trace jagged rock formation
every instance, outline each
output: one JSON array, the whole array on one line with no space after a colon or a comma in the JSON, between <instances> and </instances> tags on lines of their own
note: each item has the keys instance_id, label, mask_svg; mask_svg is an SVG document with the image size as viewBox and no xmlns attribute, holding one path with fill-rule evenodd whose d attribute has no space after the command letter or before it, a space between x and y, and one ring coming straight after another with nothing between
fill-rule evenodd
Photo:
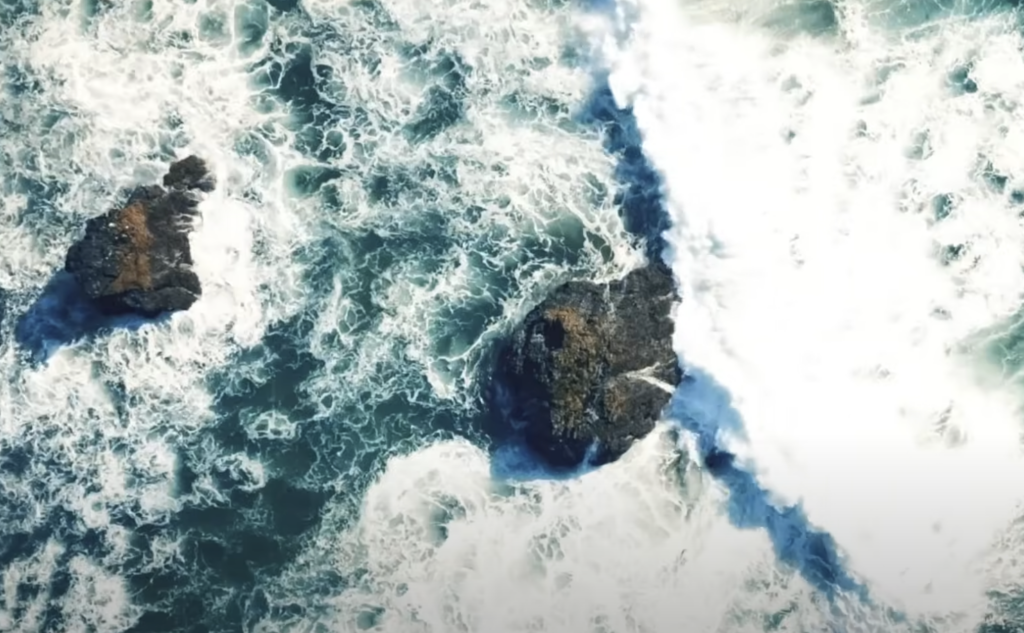
<instances>
[{"instance_id":1,"label":"jagged rock formation","mask_svg":"<svg viewBox=\"0 0 1024 633\"><path fill-rule=\"evenodd\" d=\"M199 200L195 191L210 192L216 186L204 162L193 155L172 164L163 179L165 189L157 185L137 188L130 196L124 206L88 220L83 238L72 246L66 256L65 270L75 278L87 296L106 314L134 313L150 317L169 311L186 310L201 296L201 286L197 275L193 271L189 237Z\"/></svg>"},{"instance_id":2,"label":"jagged rock formation","mask_svg":"<svg viewBox=\"0 0 1024 633\"><path fill-rule=\"evenodd\" d=\"M619 281L603 285L574 280L559 287L527 316L500 354L496 379L502 402L500 407L514 426L521 429L528 445L554 467L573 467L582 463L592 446L597 447L593 457L596 465L617 459L635 441L651 431L682 376L672 344L673 323L669 313L677 298L671 273L660 261L635 270Z\"/></svg>"}]
</instances>

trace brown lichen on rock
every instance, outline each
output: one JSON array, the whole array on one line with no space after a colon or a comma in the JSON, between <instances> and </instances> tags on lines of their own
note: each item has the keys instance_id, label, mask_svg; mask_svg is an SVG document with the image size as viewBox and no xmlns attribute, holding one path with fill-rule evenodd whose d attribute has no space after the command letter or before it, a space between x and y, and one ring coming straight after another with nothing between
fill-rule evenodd
<instances>
[{"instance_id":1,"label":"brown lichen on rock","mask_svg":"<svg viewBox=\"0 0 1024 633\"><path fill-rule=\"evenodd\" d=\"M119 212L116 222L116 230L120 231L127 239L128 243L121 251L119 273L107 290L111 293L121 293L131 290L152 290L152 280L150 266L150 251L153 245L153 239L148 228L146 208L140 201L127 206Z\"/></svg>"},{"instance_id":2,"label":"brown lichen on rock","mask_svg":"<svg viewBox=\"0 0 1024 633\"><path fill-rule=\"evenodd\" d=\"M556 289L542 304L530 312L501 353L495 382L500 408L515 428L522 428L527 444L554 466L565 467L577 466L592 447L597 447L595 462L609 462L625 452L634 440L650 433L682 375L671 343L674 326L670 316L672 304L678 299L670 271L659 262L634 270L621 280L602 285L585 282L570 282Z\"/></svg>"},{"instance_id":3,"label":"brown lichen on rock","mask_svg":"<svg viewBox=\"0 0 1024 633\"><path fill-rule=\"evenodd\" d=\"M558 432L570 437L577 437L583 430L583 420L587 397L595 387L600 370L600 364L605 354L602 336L598 336L596 324L588 322L580 312L570 307L558 307L544 311L544 317L549 326L560 328L562 332L561 347L553 353L556 378L552 387L553 408L552 423Z\"/></svg>"}]
</instances>

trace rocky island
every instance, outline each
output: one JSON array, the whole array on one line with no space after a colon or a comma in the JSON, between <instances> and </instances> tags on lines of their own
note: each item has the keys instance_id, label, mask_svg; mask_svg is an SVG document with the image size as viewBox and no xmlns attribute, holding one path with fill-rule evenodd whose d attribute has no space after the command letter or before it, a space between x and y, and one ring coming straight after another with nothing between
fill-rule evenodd
<instances>
[{"instance_id":1,"label":"rocky island","mask_svg":"<svg viewBox=\"0 0 1024 633\"><path fill-rule=\"evenodd\" d=\"M189 239L199 200L197 192L211 192L216 185L204 161L194 155L171 164L162 186L156 185L140 187L133 191L123 206L87 221L84 236L70 248L65 261L65 270L73 276L88 298L105 314L112 315L131 313L152 317L164 312L186 310L198 299L202 292L199 278L192 269L193 262Z\"/></svg>"},{"instance_id":2,"label":"rocky island","mask_svg":"<svg viewBox=\"0 0 1024 633\"><path fill-rule=\"evenodd\" d=\"M682 376L672 342L674 325L670 315L673 303L678 299L670 270L658 260L606 285L574 280L557 288L525 318L499 355L496 382L502 414L522 434L528 446L555 468L572 468L588 460L596 466L620 457L634 441L651 432Z\"/></svg>"}]
</instances>

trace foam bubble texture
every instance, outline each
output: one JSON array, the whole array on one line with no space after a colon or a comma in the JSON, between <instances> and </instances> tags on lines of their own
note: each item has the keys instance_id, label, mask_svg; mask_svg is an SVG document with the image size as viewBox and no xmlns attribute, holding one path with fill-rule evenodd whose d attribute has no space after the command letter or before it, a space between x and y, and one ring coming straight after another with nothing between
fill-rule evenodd
<instances>
[{"instance_id":1,"label":"foam bubble texture","mask_svg":"<svg viewBox=\"0 0 1024 633\"><path fill-rule=\"evenodd\" d=\"M1007 367L988 342L1015 326L1024 284L1024 234L1020 221L1018 121L1020 40L1009 14L949 15L908 36L903 18L886 21L865 3L843 3L835 30L781 39L756 10L732 24L712 7L704 11L644 1L619 3L633 12L624 37L607 49L619 98L634 107L649 156L664 175L671 210L674 268L685 289L676 342L686 361L715 377L742 421L742 429L720 426L721 411L700 404L697 390L689 413L695 426L733 452L783 504L801 503L811 522L834 535L853 572L866 579L874 595L913 614L969 613L975 623L985 610L985 591L1002 583L985 571L995 538L1017 515L1023 497L1018 366Z\"/></svg>"},{"instance_id":2,"label":"foam bubble texture","mask_svg":"<svg viewBox=\"0 0 1024 633\"><path fill-rule=\"evenodd\" d=\"M470 3L274 3L222 0L140 2L5 3L0 10L0 122L6 130L0 139L0 287L7 291L0 351L0 432L3 535L19 545L3 555L6 576L0 620L20 630L123 630L131 625L171 630L199 601L213 628L248 626L266 616L255 588L297 552L332 495L340 508L352 509L387 452L412 450L430 433L466 430L478 407L482 364L493 341L553 283L574 274L609 276L637 262L618 214L613 160L602 149L600 132L577 115L591 85L580 45L572 42L568 7L520 2L485 7ZM170 161L191 152L208 159L219 184L204 200L191 245L204 296L187 312L149 323L126 319L101 327L58 270L84 220L123 200L125 188L157 181Z\"/></svg>"}]
</instances>

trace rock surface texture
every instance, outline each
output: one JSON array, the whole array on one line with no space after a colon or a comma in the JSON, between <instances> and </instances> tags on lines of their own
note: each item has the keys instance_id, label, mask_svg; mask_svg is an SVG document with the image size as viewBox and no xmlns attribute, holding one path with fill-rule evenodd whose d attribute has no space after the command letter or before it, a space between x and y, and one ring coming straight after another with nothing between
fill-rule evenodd
<instances>
[{"instance_id":1,"label":"rock surface texture","mask_svg":"<svg viewBox=\"0 0 1024 633\"><path fill-rule=\"evenodd\" d=\"M213 190L214 182L204 162L197 157L191 156L172 164L163 179L165 189L157 185L141 187L132 192L124 206L88 220L83 238L72 246L66 256L65 270L73 276L86 294L103 312L111 315L133 313L149 317L170 311L187 310L201 295L200 280L193 270L189 239L199 200L196 191L208 192Z\"/></svg>"},{"instance_id":2,"label":"rock surface texture","mask_svg":"<svg viewBox=\"0 0 1024 633\"><path fill-rule=\"evenodd\" d=\"M604 464L621 456L633 442L651 432L682 376L672 342L674 324L669 313L677 298L671 273L660 261L633 271L621 280L602 285L581 281L569 282L559 287L527 316L500 354L497 374L501 407L514 427L521 429L529 446L552 466L570 468L583 463L593 445L592 464Z\"/></svg>"}]
</instances>

